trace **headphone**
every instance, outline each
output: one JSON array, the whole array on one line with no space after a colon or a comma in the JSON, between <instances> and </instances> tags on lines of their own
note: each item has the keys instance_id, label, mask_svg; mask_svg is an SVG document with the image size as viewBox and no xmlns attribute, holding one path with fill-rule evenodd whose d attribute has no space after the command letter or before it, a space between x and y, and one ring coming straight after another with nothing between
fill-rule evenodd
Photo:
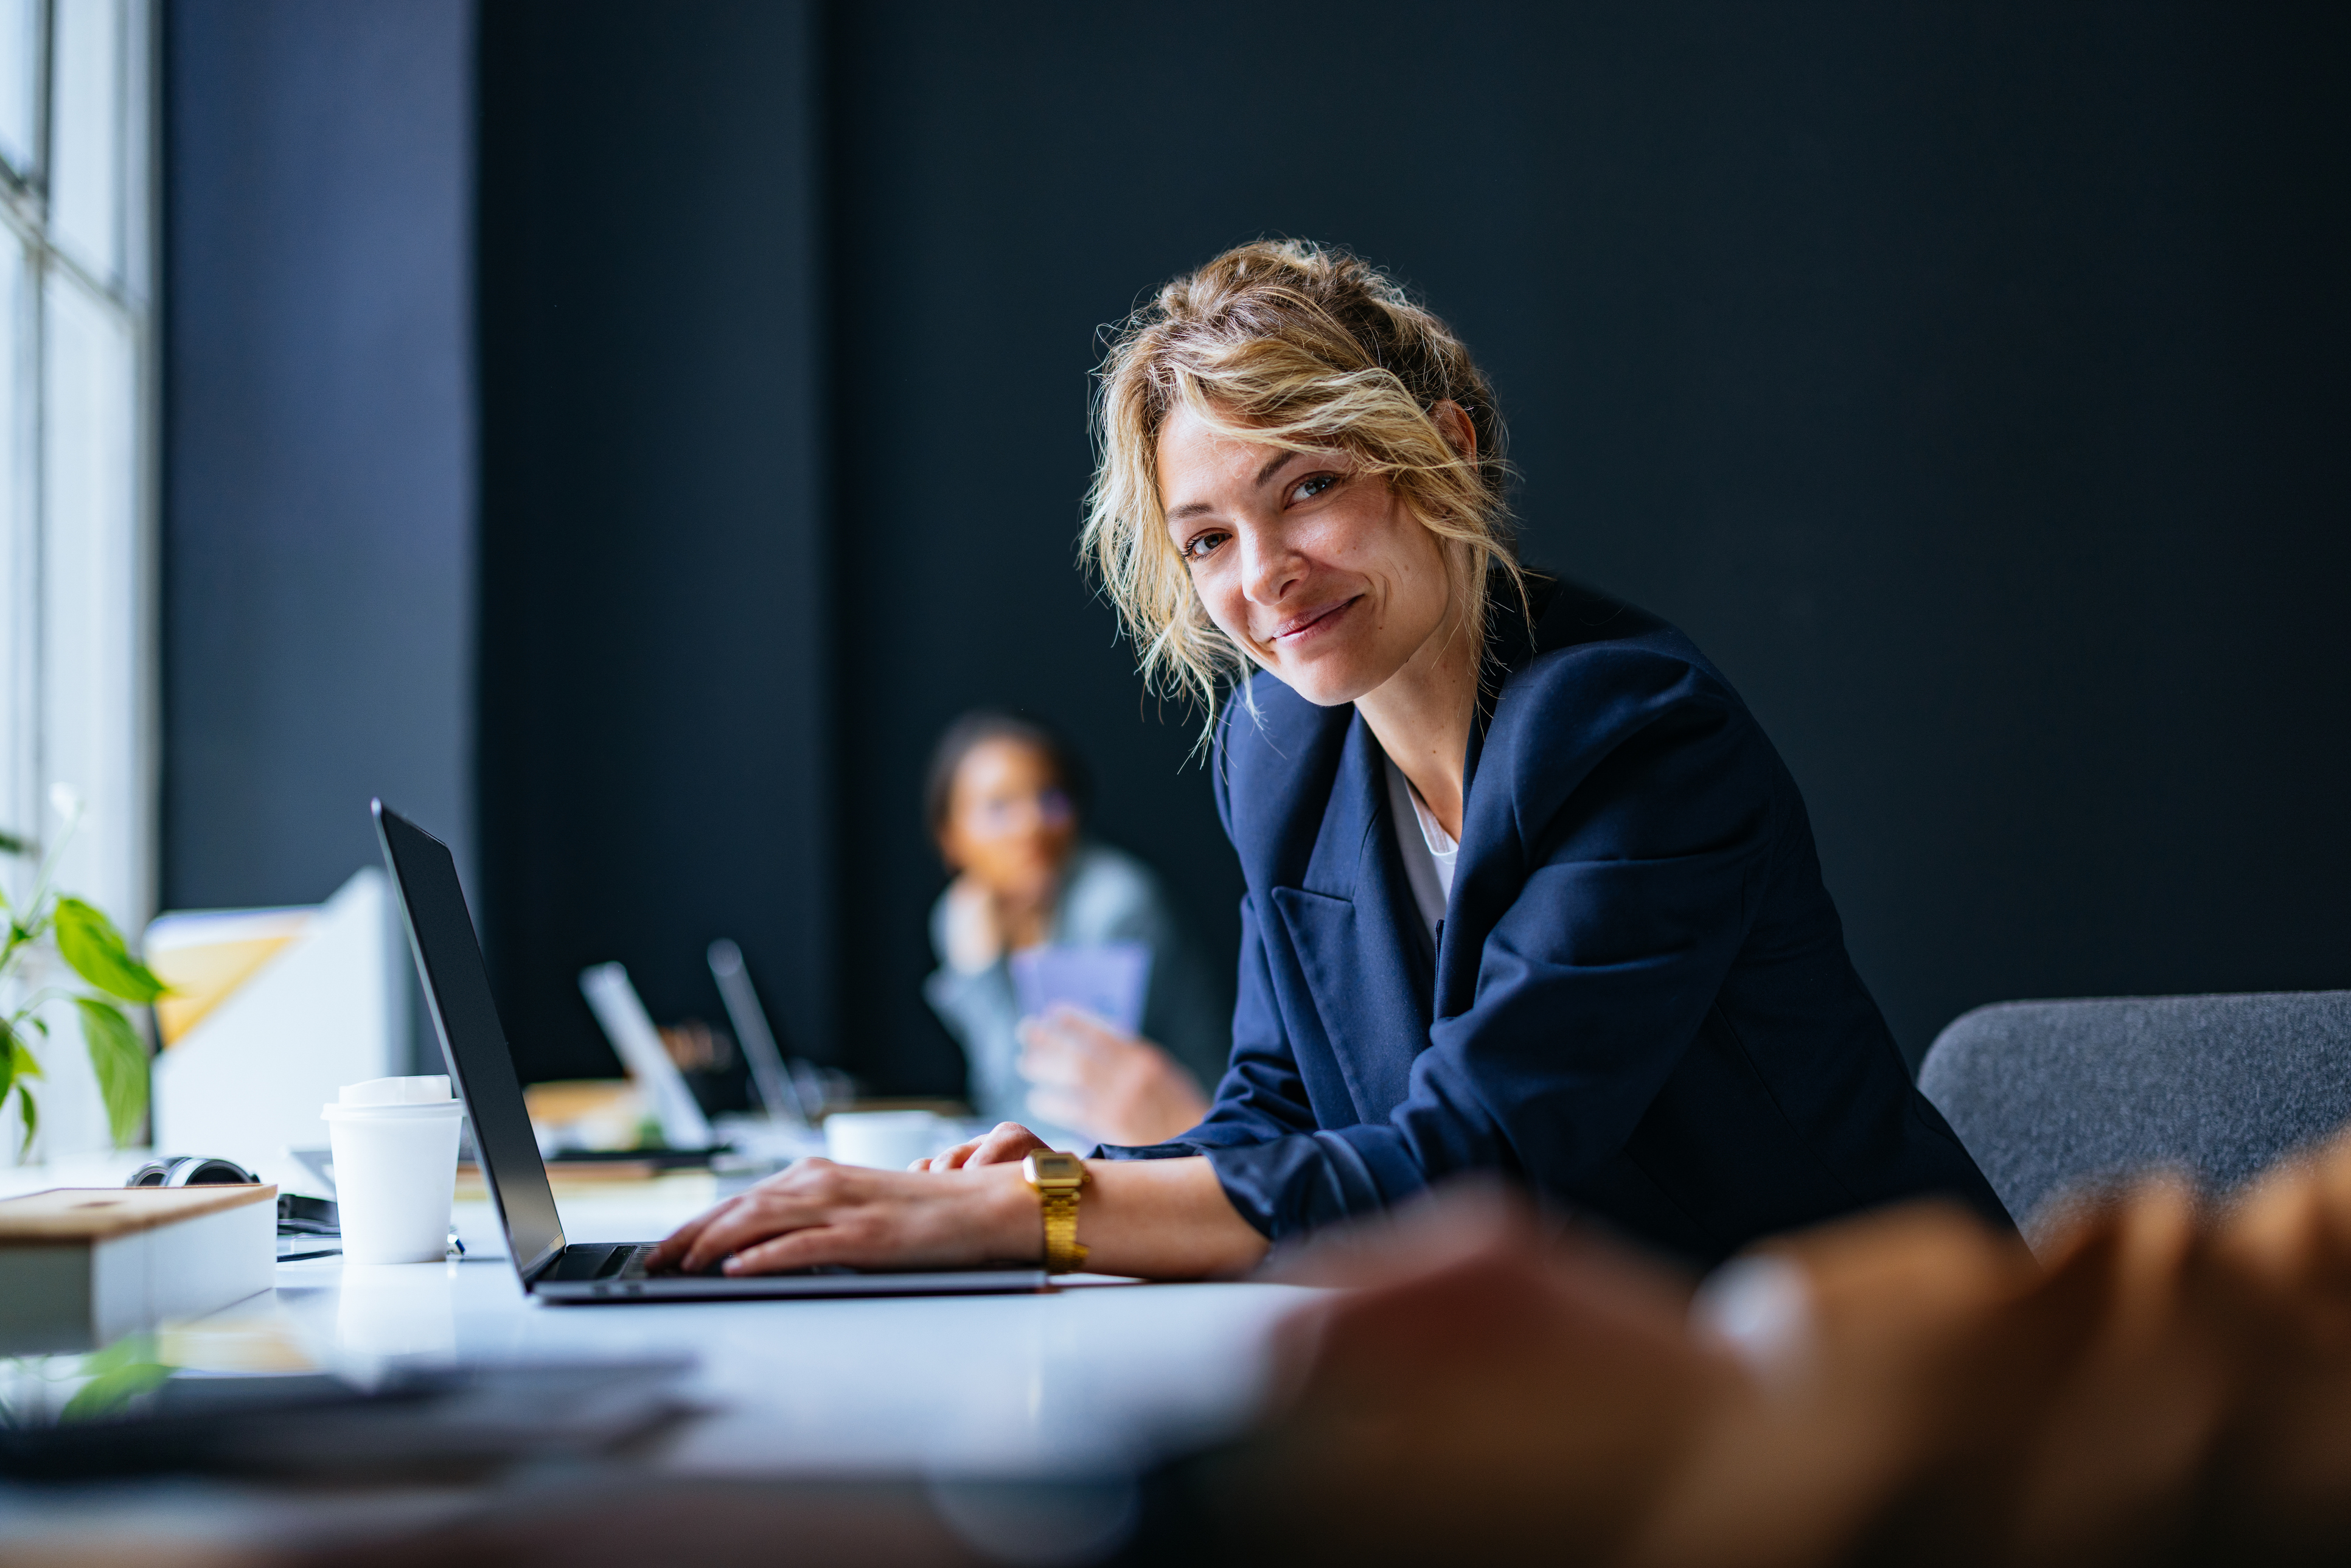
<instances>
[{"instance_id":1,"label":"headphone","mask_svg":"<svg viewBox=\"0 0 2351 1568\"><path fill-rule=\"evenodd\" d=\"M183 1187L211 1185L258 1185L259 1177L235 1162L218 1156L177 1155L155 1158L141 1166L124 1184L131 1187ZM339 1207L331 1200L281 1192L276 1203L279 1235L340 1235Z\"/></svg>"},{"instance_id":2,"label":"headphone","mask_svg":"<svg viewBox=\"0 0 2351 1568\"><path fill-rule=\"evenodd\" d=\"M232 1160L214 1156L178 1155L154 1158L141 1166L123 1185L133 1187L181 1187L204 1185L257 1185L258 1176Z\"/></svg>"}]
</instances>

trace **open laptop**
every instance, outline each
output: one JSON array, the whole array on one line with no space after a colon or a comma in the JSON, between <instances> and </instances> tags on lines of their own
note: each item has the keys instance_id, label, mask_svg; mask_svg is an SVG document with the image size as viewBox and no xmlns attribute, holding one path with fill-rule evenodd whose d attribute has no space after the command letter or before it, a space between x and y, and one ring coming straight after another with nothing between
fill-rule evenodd
<instances>
[{"instance_id":1,"label":"open laptop","mask_svg":"<svg viewBox=\"0 0 2351 1568\"><path fill-rule=\"evenodd\" d=\"M1034 1267L939 1271L868 1271L837 1269L749 1277L647 1275L643 1265L654 1243L567 1243L508 1046L491 996L477 940L452 857L444 844L376 800L371 804L388 867L396 884L427 1003L471 1123L481 1167L525 1291L549 1302L602 1302L1006 1292L1045 1290L1049 1276Z\"/></svg>"},{"instance_id":2,"label":"open laptop","mask_svg":"<svg viewBox=\"0 0 2351 1568\"><path fill-rule=\"evenodd\" d=\"M579 979L583 995L627 1071L651 1101L665 1145L674 1150L710 1154L719 1152L714 1133L678 1066L674 1063L622 964L609 961L582 970Z\"/></svg>"}]
</instances>

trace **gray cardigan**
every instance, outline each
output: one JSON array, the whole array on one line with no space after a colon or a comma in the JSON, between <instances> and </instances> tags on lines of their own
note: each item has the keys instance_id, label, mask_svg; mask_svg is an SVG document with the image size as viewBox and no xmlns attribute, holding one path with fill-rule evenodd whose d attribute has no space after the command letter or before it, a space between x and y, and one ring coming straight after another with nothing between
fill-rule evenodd
<instances>
[{"instance_id":1,"label":"gray cardigan","mask_svg":"<svg viewBox=\"0 0 2351 1568\"><path fill-rule=\"evenodd\" d=\"M1140 861L1113 847L1088 841L1074 851L1055 911L1050 938L1057 945L1143 942L1153 953L1142 1033L1174 1054L1212 1094L1230 1049L1230 1026L1214 985L1185 936L1158 877ZM976 973L958 971L946 964L946 897L943 893L931 912L931 937L940 967L925 980L925 998L967 1053L970 1098L977 1113L992 1121L1019 1121L1059 1145L1080 1141L1070 1130L1037 1126L1028 1108L1029 1085L1018 1072L1019 1011L1008 965L1004 958Z\"/></svg>"}]
</instances>

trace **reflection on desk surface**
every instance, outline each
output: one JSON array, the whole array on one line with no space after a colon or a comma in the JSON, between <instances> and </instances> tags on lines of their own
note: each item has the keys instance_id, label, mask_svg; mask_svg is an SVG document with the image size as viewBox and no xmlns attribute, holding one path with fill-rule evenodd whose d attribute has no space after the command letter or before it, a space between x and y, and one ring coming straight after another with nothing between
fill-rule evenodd
<instances>
[{"instance_id":1,"label":"reflection on desk surface","mask_svg":"<svg viewBox=\"0 0 2351 1568\"><path fill-rule=\"evenodd\" d=\"M218 1373L329 1372L367 1380L392 1367L538 1359L694 1357L689 1390L706 1413L667 1439L658 1462L673 1470L735 1474L1025 1473L1135 1459L1238 1426L1253 1409L1270 1326L1308 1292L1275 1285L1145 1285L1077 1275L1048 1295L549 1307L526 1299L507 1260L494 1209L486 1202L459 1202L455 1217L468 1250L464 1261L362 1267L332 1257L277 1265L276 1291L162 1332L171 1364ZM725 1179L705 1172L669 1172L647 1179L588 1182L558 1196L567 1234L582 1242L653 1240L716 1199Z\"/></svg>"},{"instance_id":2,"label":"reflection on desk surface","mask_svg":"<svg viewBox=\"0 0 2351 1568\"><path fill-rule=\"evenodd\" d=\"M1047 1295L681 1303L550 1308L520 1291L488 1204L458 1205L465 1261L353 1267L333 1258L278 1265L275 1291L160 1334L158 1359L199 1374L333 1375L364 1387L435 1366L686 1363L676 1387L693 1414L653 1430L607 1466L611 1487L719 1486L743 1480L914 1482L925 1497L960 1485L1121 1471L1235 1432L1256 1411L1271 1329L1311 1293L1281 1285L1146 1285L1076 1277ZM124 1562L236 1561L224 1547L266 1545L295 1531L368 1531L475 1510L504 1490L394 1488L342 1492L181 1479L110 1485L101 1508L78 1491L0 1483L0 1559L83 1561L106 1542ZM559 1197L568 1233L581 1240L644 1240L662 1234L716 1197L721 1178L692 1171L582 1186ZM18 1171L19 1185L58 1185Z\"/></svg>"}]
</instances>

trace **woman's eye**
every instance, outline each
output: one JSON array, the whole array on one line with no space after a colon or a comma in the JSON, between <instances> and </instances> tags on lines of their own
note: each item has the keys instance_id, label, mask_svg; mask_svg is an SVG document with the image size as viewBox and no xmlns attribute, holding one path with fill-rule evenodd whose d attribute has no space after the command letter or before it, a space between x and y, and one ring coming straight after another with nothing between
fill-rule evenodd
<instances>
[{"instance_id":1,"label":"woman's eye","mask_svg":"<svg viewBox=\"0 0 2351 1568\"><path fill-rule=\"evenodd\" d=\"M1293 504L1311 499L1328 490L1338 483L1338 476L1322 474L1310 476L1301 482L1292 491L1291 497Z\"/></svg>"},{"instance_id":2,"label":"woman's eye","mask_svg":"<svg viewBox=\"0 0 2351 1568\"><path fill-rule=\"evenodd\" d=\"M1182 553L1187 561L1194 562L1206 559L1225 538L1221 533L1204 533L1186 541L1183 547Z\"/></svg>"}]
</instances>

